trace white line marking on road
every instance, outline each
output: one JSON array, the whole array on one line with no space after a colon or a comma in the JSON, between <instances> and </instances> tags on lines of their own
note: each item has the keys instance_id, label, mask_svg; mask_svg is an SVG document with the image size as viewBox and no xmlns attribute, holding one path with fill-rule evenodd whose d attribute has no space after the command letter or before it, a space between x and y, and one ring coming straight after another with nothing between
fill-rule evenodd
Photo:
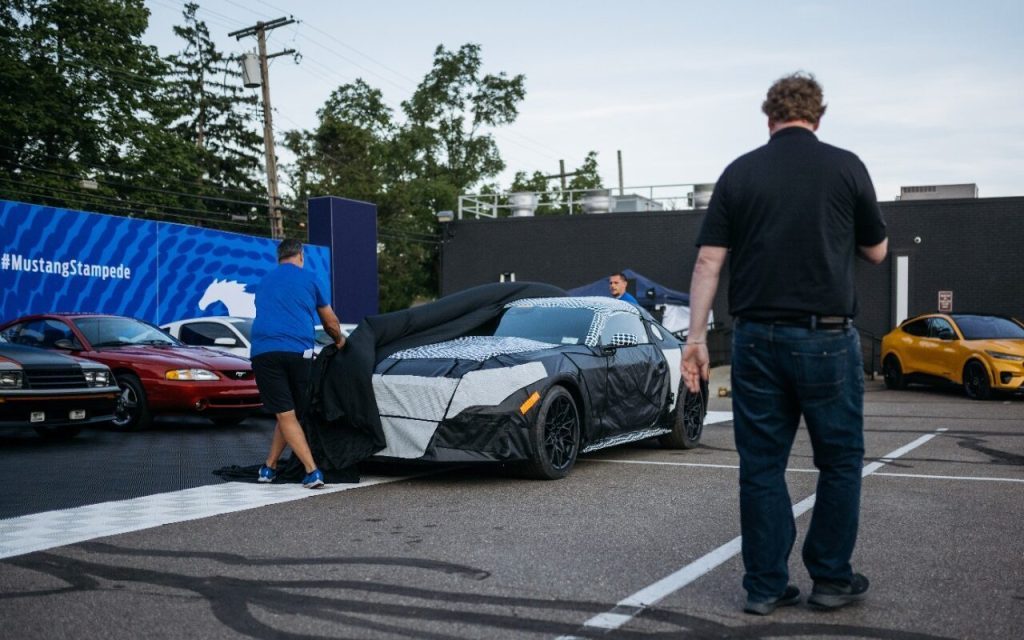
<instances>
[{"instance_id":1,"label":"white line marking on road","mask_svg":"<svg viewBox=\"0 0 1024 640\"><path fill-rule=\"evenodd\" d=\"M595 616L583 623L582 628L614 630L619 628L641 613L645 609L655 604L731 559L740 553L742 537L738 536L697 560L620 601L608 612ZM927 442L946 429L939 429L936 433L925 435L902 447L885 455L883 459L896 459ZM813 507L817 494L812 494L793 506L794 518L798 517ZM883 466L882 462L875 462L863 467L862 478L870 475ZM557 640L583 640L575 636L560 636Z\"/></svg>"},{"instance_id":2,"label":"white line marking on road","mask_svg":"<svg viewBox=\"0 0 1024 640\"><path fill-rule=\"evenodd\" d=\"M396 477L363 477L359 483L326 485L323 489L309 490L298 484L266 484L230 482L124 500L107 502L67 509L44 512L8 519L0 520L0 559L118 534L261 507L270 505L403 480L413 476Z\"/></svg>"},{"instance_id":3,"label":"white line marking on road","mask_svg":"<svg viewBox=\"0 0 1024 640\"><path fill-rule=\"evenodd\" d=\"M690 463L666 461L636 460L599 458L583 459L577 463L588 463L592 462L660 466L691 467L705 468L738 469L738 465L700 463ZM930 474L897 473L892 472L874 472L875 476L928 479L976 481L1016 483L1024 483L1024 479L1014 478L959 476L950 476ZM794 468L787 468L786 473L807 473L816 474L820 472L816 469Z\"/></svg>"},{"instance_id":4,"label":"white line marking on road","mask_svg":"<svg viewBox=\"0 0 1024 640\"><path fill-rule=\"evenodd\" d=\"M925 479L950 480L965 481L982 481L993 482L1016 483L1024 483L1024 479L991 477L955 476L949 476L925 474L893 473L895 472L878 472L873 475L880 476Z\"/></svg>"}]
</instances>

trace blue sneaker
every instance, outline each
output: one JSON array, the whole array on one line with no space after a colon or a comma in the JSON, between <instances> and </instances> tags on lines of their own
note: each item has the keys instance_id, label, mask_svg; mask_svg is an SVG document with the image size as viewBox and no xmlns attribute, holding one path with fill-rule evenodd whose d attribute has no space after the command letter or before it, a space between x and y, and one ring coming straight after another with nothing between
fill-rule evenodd
<instances>
[{"instance_id":1,"label":"blue sneaker","mask_svg":"<svg viewBox=\"0 0 1024 640\"><path fill-rule=\"evenodd\" d=\"M266 465L262 465L259 470L258 475L258 482L265 483L273 482L277 476L277 472L275 469L271 468Z\"/></svg>"},{"instance_id":2,"label":"blue sneaker","mask_svg":"<svg viewBox=\"0 0 1024 640\"><path fill-rule=\"evenodd\" d=\"M325 483L323 473L318 469L316 469L305 476L303 480L303 485L305 488L314 489L323 487Z\"/></svg>"}]
</instances>

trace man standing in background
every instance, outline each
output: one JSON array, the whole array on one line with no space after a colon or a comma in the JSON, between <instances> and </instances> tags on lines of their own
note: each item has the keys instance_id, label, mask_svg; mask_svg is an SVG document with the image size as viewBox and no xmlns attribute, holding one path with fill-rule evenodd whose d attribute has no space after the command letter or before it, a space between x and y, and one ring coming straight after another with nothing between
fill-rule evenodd
<instances>
[{"instance_id":1,"label":"man standing in background","mask_svg":"<svg viewBox=\"0 0 1024 640\"><path fill-rule=\"evenodd\" d=\"M808 603L820 609L836 609L862 598L869 587L867 577L853 572L850 561L857 538L863 457L863 369L859 337L851 322L857 311L854 283L854 255L878 265L887 253L886 229L867 170L855 154L820 142L815 134L826 108L821 88L812 75L797 73L776 81L761 108L768 119L770 142L730 163L717 183L698 238L699 251L691 282L691 325L682 358L683 379L693 393L708 376L707 320L723 264L729 257L729 308L734 320L731 369L735 442L740 458L740 501L744 587L748 595L744 611L762 616L800 601L799 588L788 583L788 559L797 533L784 474L801 414L807 425L819 474L814 510L801 555L814 584Z\"/></svg>"},{"instance_id":2,"label":"man standing in background","mask_svg":"<svg viewBox=\"0 0 1024 640\"><path fill-rule=\"evenodd\" d=\"M609 291L611 296L615 298L639 307L640 306L636 298L627 291L628 284L628 280L622 272L618 272L609 276Z\"/></svg>"},{"instance_id":3,"label":"man standing in background","mask_svg":"<svg viewBox=\"0 0 1024 640\"><path fill-rule=\"evenodd\" d=\"M318 315L327 333L340 350L345 342L338 319L326 299L313 274L303 269L304 257L302 244L298 240L284 239L277 248L278 266L264 277L258 286L255 299L256 315L253 325L251 354L256 381L264 407L276 415L277 422L268 456L258 473L259 482L271 482L277 477L277 463L287 444L305 468L304 487L317 488L324 486L323 473L317 468L299 419L307 403L315 338L314 316Z\"/></svg>"}]
</instances>

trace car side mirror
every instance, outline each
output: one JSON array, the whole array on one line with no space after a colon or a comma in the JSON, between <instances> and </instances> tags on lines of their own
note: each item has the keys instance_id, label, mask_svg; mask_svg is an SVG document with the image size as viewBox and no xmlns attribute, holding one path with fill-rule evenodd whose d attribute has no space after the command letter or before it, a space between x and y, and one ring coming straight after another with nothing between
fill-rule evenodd
<instances>
[{"instance_id":1,"label":"car side mirror","mask_svg":"<svg viewBox=\"0 0 1024 640\"><path fill-rule=\"evenodd\" d=\"M605 347L613 350L622 347L627 347L639 345L639 339L635 334L627 333L614 333L612 336L610 341Z\"/></svg>"},{"instance_id":2,"label":"car side mirror","mask_svg":"<svg viewBox=\"0 0 1024 640\"><path fill-rule=\"evenodd\" d=\"M214 345L219 346L230 347L234 347L239 345L237 339L230 337L219 337L214 339Z\"/></svg>"},{"instance_id":3,"label":"car side mirror","mask_svg":"<svg viewBox=\"0 0 1024 640\"><path fill-rule=\"evenodd\" d=\"M55 348L67 350L76 351L81 350L72 340L65 338L54 340L53 345Z\"/></svg>"}]
</instances>

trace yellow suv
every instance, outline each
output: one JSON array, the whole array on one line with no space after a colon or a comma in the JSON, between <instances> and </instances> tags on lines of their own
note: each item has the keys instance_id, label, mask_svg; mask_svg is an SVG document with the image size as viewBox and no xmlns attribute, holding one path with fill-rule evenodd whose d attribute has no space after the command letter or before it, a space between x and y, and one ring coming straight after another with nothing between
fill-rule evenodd
<instances>
[{"instance_id":1,"label":"yellow suv","mask_svg":"<svg viewBox=\"0 0 1024 640\"><path fill-rule=\"evenodd\" d=\"M889 389L903 389L908 382L944 381L962 385L969 398L982 400L991 397L993 390L1016 391L1024 387L1024 324L1014 318L980 314L950 314L930 313L907 319L882 339L882 362L885 384Z\"/></svg>"}]
</instances>

